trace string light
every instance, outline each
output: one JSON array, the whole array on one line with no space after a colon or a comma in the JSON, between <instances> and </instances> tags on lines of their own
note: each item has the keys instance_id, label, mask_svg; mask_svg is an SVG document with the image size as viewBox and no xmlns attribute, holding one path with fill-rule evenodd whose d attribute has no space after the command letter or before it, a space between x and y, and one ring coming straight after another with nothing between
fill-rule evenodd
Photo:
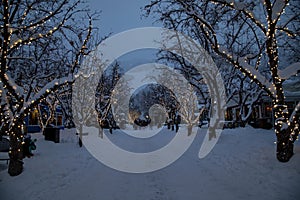
<instances>
[{"instance_id":1,"label":"string light","mask_svg":"<svg viewBox=\"0 0 300 200\"><path fill-rule=\"evenodd\" d=\"M267 11L267 26L264 25L259 21L255 17L248 9L238 8L233 1L212 1L213 4L218 4L237 10L242 13L258 27L260 28L265 35L266 41L266 50L269 60L268 65L273 78L271 86L274 88L274 94L272 87L266 87L263 83L259 81L257 75L251 73L251 71L244 68L241 62L234 56L233 56L219 46L217 38L215 38L215 32L205 23L192 11L190 15L194 17L196 23L205 31L202 31L210 43L211 47L217 54L221 55L235 67L241 71L243 75L249 76L248 77L266 91L269 96L273 99L273 103L275 120L275 132L279 141L278 143L278 151L284 151L285 147L281 148L281 145L286 146L289 142L284 138L289 138L289 141L294 141L299 133L299 130L297 124L298 117L293 117L293 121L288 121L288 110L285 101L285 97L282 84L283 80L279 77L278 72L279 59L278 54L278 48L275 34L277 29L276 25L279 20L281 15L285 12L285 6L287 6L289 1L285 1L285 5L280 11L273 15L273 6L271 1L264 1L264 5ZM259 56L256 66L257 68L260 62L261 56ZM290 35L291 34L286 27L284 30ZM190 10L194 9L190 9L185 11L189 14ZM184 4L187 8L188 3ZM246 59L242 62L247 63ZM282 159L289 159L287 158L279 158Z\"/></svg>"},{"instance_id":2,"label":"string light","mask_svg":"<svg viewBox=\"0 0 300 200\"><path fill-rule=\"evenodd\" d=\"M23 94L18 91L18 87L13 83L13 79L9 77L7 72L9 69L7 58L15 49L19 49L23 45L28 45L42 38L48 37L52 35L62 27L67 21L67 15L60 23L43 33L33 34L28 37L15 39L11 40L13 34L16 34L20 30L29 30L33 32L42 26L44 26L46 22L50 21L50 18L60 12L61 8L66 2L62 2L60 7L55 10L41 20L39 20L35 23L28 24L28 26L22 25L18 27L18 30L11 28L9 20L10 18L9 12L14 9L10 9L8 0L2 0L4 10L3 8L2 16L3 24L2 31L3 37L2 44L0 48L1 56L0 64L1 66L0 70L1 74L0 85L1 88L0 93L0 98L6 98L10 105L7 104L1 108L1 121L4 125L3 132L9 136L12 142L9 151L10 157L14 159L19 157L22 147L24 143L23 138L23 132L20 131L24 129L24 117L28 116L31 110L35 105L44 100L46 96L51 94L52 90L55 90L63 84L56 84L54 88L48 88L45 90L45 94L42 94L35 99L35 98L26 102L25 97L19 95ZM84 50L86 47L91 35L91 23L90 23L87 37L84 41L82 48L78 50L78 55L75 60L74 63L78 65L80 57L80 54L85 54ZM24 23L30 11L30 7L21 17L21 24L25 24ZM69 83L72 80L67 80L65 84ZM75 7L78 2L74 5ZM90 18L89 22L91 22Z\"/></svg>"}]
</instances>

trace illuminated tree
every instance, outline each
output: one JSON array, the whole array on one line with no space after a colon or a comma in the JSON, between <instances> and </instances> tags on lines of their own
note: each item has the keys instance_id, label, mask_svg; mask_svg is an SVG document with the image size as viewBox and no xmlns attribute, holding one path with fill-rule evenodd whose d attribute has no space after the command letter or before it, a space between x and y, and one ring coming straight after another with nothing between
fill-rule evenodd
<instances>
[{"instance_id":1,"label":"illuminated tree","mask_svg":"<svg viewBox=\"0 0 300 200\"><path fill-rule=\"evenodd\" d=\"M119 62L115 62L103 72L102 76L99 81L97 85L96 94L96 99L95 104L98 115L98 120L102 128L109 128L111 133L113 128L117 128L116 120L119 122L119 118L118 114L124 112L125 104L124 106L125 100L128 96L128 89L126 80L121 79L122 73ZM103 137L102 133L101 131L100 136ZM118 119L115 119L116 116Z\"/></svg>"},{"instance_id":2,"label":"illuminated tree","mask_svg":"<svg viewBox=\"0 0 300 200\"><path fill-rule=\"evenodd\" d=\"M299 73L300 66L299 60L289 59L283 51L288 51L291 53L300 52L297 49L299 45L299 6L296 1L282 0L245 1L225 0L208 0L204 1L192 0L153 0L149 5L145 7L147 14L153 13L163 22L165 26L182 32L199 41L208 51L224 58L228 63L236 68L245 76L255 83L269 95L273 101L273 107L275 123L275 131L277 138L277 157L279 161L286 162L293 156L293 145L299 133L299 115L297 115L300 106L299 102L293 113L289 113L285 99L283 86L283 82L290 77ZM262 62L262 58L265 58L267 62ZM267 70L267 73L261 73Z\"/></svg>"},{"instance_id":3,"label":"illuminated tree","mask_svg":"<svg viewBox=\"0 0 300 200\"><path fill-rule=\"evenodd\" d=\"M55 115L56 107L58 104L58 102L53 95L47 95L49 96L45 97L43 101L38 105L37 104L38 114L39 112L38 119L41 127L43 133L45 129L53 120Z\"/></svg>"},{"instance_id":4,"label":"illuminated tree","mask_svg":"<svg viewBox=\"0 0 300 200\"><path fill-rule=\"evenodd\" d=\"M72 128L75 127L74 120L73 121L72 103L72 85L71 83L69 84L65 84L61 87L53 94L55 97L55 98L59 104L61 109L64 121L64 127L68 128Z\"/></svg>"},{"instance_id":5,"label":"illuminated tree","mask_svg":"<svg viewBox=\"0 0 300 200\"><path fill-rule=\"evenodd\" d=\"M168 115L168 120L167 118L168 125L174 129L174 124L179 123L176 119L179 116L181 120L180 121L187 124L188 130L188 135L192 135L192 126L198 125L200 116L204 110L208 108L205 104L208 100L207 95L205 99L197 98L197 91L203 95L205 93L203 90L207 91L207 87L203 87L202 91L199 90L201 86L197 85L198 89L194 88L192 84L188 82L189 77L185 77L184 75L189 76L193 73L185 71L186 67L184 65L181 67L177 67L173 70L159 66L156 67L156 71L160 72L157 77L150 77L158 83L166 87L164 90L166 90L166 88L171 91L166 94L166 91L162 92L156 92L156 99L161 99L160 104L165 107ZM172 57L176 63L180 61L179 59L178 61L176 55L169 55L167 60L169 61ZM202 80L202 79L197 72L193 78ZM166 55L160 57L160 59L167 58ZM191 79L190 82L194 82ZM162 96L158 96L159 93ZM201 109L199 106L201 103Z\"/></svg>"},{"instance_id":6,"label":"illuminated tree","mask_svg":"<svg viewBox=\"0 0 300 200\"><path fill-rule=\"evenodd\" d=\"M91 53L84 61L81 66L80 72L75 75L75 81L72 88L72 105L73 115L76 127L80 137L82 139L83 130L84 126L90 126L92 125L97 127L98 125L97 116L95 112L95 97L91 96L91 94L94 94L92 90L93 90L93 85L98 85L99 81L97 74L97 70L101 71L103 66L101 62L99 61L98 57L95 53Z\"/></svg>"},{"instance_id":7,"label":"illuminated tree","mask_svg":"<svg viewBox=\"0 0 300 200\"><path fill-rule=\"evenodd\" d=\"M80 0L71 1L67 0L60 1L56 0L50 1L44 0L38 1L2 0L0 7L0 63L1 67L0 71L1 119L1 134L7 134L10 138L10 152L9 150L10 161L8 169L8 173L13 176L20 174L23 168L22 153L22 147L23 137L22 128L24 119L33 108L37 106L40 102L45 101L47 96L63 85L73 82L73 75L76 71L80 63L83 56L88 53L86 48L90 39L92 28L92 18L87 12Z\"/></svg>"}]
</instances>

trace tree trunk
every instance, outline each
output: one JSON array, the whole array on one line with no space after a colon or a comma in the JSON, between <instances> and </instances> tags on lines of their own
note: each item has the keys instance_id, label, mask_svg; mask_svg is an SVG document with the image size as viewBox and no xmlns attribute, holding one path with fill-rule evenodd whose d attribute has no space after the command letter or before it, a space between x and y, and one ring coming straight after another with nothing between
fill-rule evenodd
<instances>
[{"instance_id":1,"label":"tree trunk","mask_svg":"<svg viewBox=\"0 0 300 200\"><path fill-rule=\"evenodd\" d=\"M293 141L290 140L290 135L288 129L284 130L282 130L277 133L277 153L276 151L277 159L281 162L288 162L293 155L294 154L293 149L294 146Z\"/></svg>"},{"instance_id":2,"label":"tree trunk","mask_svg":"<svg viewBox=\"0 0 300 200\"><path fill-rule=\"evenodd\" d=\"M290 136L292 129L287 125L288 121L287 112L287 106L282 103L283 104L276 105L274 110L275 112L275 126L274 124L275 131L277 138L277 153L276 151L277 159L281 162L288 162L293 155L293 148L294 146ZM288 126L289 127L284 127L284 125Z\"/></svg>"},{"instance_id":3,"label":"tree trunk","mask_svg":"<svg viewBox=\"0 0 300 200\"><path fill-rule=\"evenodd\" d=\"M101 138L103 138L103 131L102 127L99 127L98 130L98 136Z\"/></svg>"},{"instance_id":4,"label":"tree trunk","mask_svg":"<svg viewBox=\"0 0 300 200\"><path fill-rule=\"evenodd\" d=\"M215 133L216 128L214 126L210 126L208 129L209 135L209 140L213 139L211 138L216 138L216 131Z\"/></svg>"},{"instance_id":5,"label":"tree trunk","mask_svg":"<svg viewBox=\"0 0 300 200\"><path fill-rule=\"evenodd\" d=\"M192 124L188 123L187 127L188 129L188 135L189 137L192 133L193 124L192 126Z\"/></svg>"},{"instance_id":6,"label":"tree trunk","mask_svg":"<svg viewBox=\"0 0 300 200\"><path fill-rule=\"evenodd\" d=\"M11 133L10 134L10 149L9 154L10 160L8 168L8 173L12 176L16 176L22 173L23 169L23 160L22 162L23 156L23 150L22 139L23 141L21 126L15 125L12 129Z\"/></svg>"}]
</instances>

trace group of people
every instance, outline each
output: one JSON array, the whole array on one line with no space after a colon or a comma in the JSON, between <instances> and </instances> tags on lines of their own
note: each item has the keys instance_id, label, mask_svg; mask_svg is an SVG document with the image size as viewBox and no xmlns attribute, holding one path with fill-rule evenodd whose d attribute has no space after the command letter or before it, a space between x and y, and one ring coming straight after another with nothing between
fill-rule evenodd
<instances>
[{"instance_id":1,"label":"group of people","mask_svg":"<svg viewBox=\"0 0 300 200\"><path fill-rule=\"evenodd\" d=\"M32 140L30 135L25 135L24 139L23 148L23 156L24 158L27 157L29 158L34 155L32 152L32 150L35 150L36 148L35 142L37 141L36 139Z\"/></svg>"},{"instance_id":2,"label":"group of people","mask_svg":"<svg viewBox=\"0 0 300 200\"><path fill-rule=\"evenodd\" d=\"M179 125L181 122L181 117L178 112L173 112L175 111L168 113L169 117L167 121L167 128L172 130L173 132L174 128L174 124L175 126L175 130L177 133L179 129Z\"/></svg>"}]
</instances>

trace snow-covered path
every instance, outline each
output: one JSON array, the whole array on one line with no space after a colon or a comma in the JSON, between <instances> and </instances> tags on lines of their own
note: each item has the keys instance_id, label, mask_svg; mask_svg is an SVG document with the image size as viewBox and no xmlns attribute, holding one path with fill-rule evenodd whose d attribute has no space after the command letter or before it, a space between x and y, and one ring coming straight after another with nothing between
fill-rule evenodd
<instances>
[{"instance_id":1,"label":"snow-covered path","mask_svg":"<svg viewBox=\"0 0 300 200\"><path fill-rule=\"evenodd\" d=\"M294 157L287 163L279 163L275 157L275 138L272 130L270 131L248 127L246 128L230 129L224 130L217 144L204 160L197 157L206 129L199 131L192 145L181 158L169 166L156 172L141 174L132 174L120 172L107 167L92 157L85 148L79 148L76 138L64 132L61 143L55 143L44 140L41 134L33 134L32 138L38 138L37 147L34 157L25 159L24 173L16 177L10 177L5 170L0 172L0 200L7 200L51 200L73 200L77 199L88 200L100 199L105 200L195 200L203 199L208 200L214 199L218 200L223 199L233 200L237 199L290 200L300 199L299 185L300 181L300 146L297 140ZM112 140L117 141L126 138L117 132L110 136ZM166 130L166 134L175 134L170 132ZM1 161L0 165L7 165ZM156 143L160 141L149 140Z\"/></svg>"}]
</instances>

